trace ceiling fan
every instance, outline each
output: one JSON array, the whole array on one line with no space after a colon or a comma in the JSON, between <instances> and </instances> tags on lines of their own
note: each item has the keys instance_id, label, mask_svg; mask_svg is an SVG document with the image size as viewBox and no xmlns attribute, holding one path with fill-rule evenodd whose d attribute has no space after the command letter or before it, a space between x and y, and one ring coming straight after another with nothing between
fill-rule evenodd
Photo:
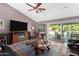
<instances>
[{"instance_id":1,"label":"ceiling fan","mask_svg":"<svg viewBox=\"0 0 79 59\"><path fill-rule=\"evenodd\" d=\"M27 11L30 11L35 10L37 14L38 13L41 12L47 9L44 8L40 8L40 6L43 4L41 3L37 3L36 6L33 6L28 3L25 3L29 6L33 8Z\"/></svg>"}]
</instances>

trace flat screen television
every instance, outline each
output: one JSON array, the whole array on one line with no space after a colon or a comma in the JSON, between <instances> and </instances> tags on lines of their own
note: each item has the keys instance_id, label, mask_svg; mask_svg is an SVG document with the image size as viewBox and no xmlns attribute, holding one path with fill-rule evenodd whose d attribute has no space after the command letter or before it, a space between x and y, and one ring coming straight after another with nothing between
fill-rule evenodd
<instances>
[{"instance_id":1,"label":"flat screen television","mask_svg":"<svg viewBox=\"0 0 79 59\"><path fill-rule=\"evenodd\" d=\"M10 20L10 31L27 31L27 23L21 22L20 21Z\"/></svg>"}]
</instances>

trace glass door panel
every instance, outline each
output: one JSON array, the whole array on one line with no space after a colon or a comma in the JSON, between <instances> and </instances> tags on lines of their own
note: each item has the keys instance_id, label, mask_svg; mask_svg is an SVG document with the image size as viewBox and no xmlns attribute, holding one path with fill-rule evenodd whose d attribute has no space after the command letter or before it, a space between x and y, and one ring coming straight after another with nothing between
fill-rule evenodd
<instances>
[{"instance_id":1,"label":"glass door panel","mask_svg":"<svg viewBox=\"0 0 79 59\"><path fill-rule=\"evenodd\" d=\"M72 38L73 37L74 38L78 38L79 36L79 24L73 23L69 24L64 24L63 27L63 40L66 41Z\"/></svg>"},{"instance_id":2,"label":"glass door panel","mask_svg":"<svg viewBox=\"0 0 79 59\"><path fill-rule=\"evenodd\" d=\"M57 40L55 39L61 40L61 25L57 24L53 25L55 24L50 24L48 27L48 39L53 40Z\"/></svg>"},{"instance_id":3,"label":"glass door panel","mask_svg":"<svg viewBox=\"0 0 79 59\"><path fill-rule=\"evenodd\" d=\"M68 24L64 24L63 27L62 31L63 29L63 34L62 32L63 36L61 37L63 37L63 41L66 41L64 42L68 41L69 37L70 37L69 33L69 29Z\"/></svg>"}]
</instances>

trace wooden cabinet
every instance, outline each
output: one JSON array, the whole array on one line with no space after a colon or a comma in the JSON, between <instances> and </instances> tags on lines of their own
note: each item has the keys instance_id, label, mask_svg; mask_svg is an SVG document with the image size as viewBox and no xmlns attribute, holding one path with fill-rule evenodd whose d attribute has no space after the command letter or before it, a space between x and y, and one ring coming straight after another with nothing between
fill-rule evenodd
<instances>
[{"instance_id":1,"label":"wooden cabinet","mask_svg":"<svg viewBox=\"0 0 79 59\"><path fill-rule=\"evenodd\" d=\"M17 43L18 41L18 32L13 32L13 43Z\"/></svg>"},{"instance_id":2,"label":"wooden cabinet","mask_svg":"<svg viewBox=\"0 0 79 59\"><path fill-rule=\"evenodd\" d=\"M29 40L29 35L31 34L27 31L22 33L25 33L23 34L24 38L23 40L19 40L19 38L20 32L10 32L13 33L9 36L12 38L8 39L12 41L11 45L12 44L25 40ZM21 39L21 38L20 37L20 39Z\"/></svg>"}]
</instances>

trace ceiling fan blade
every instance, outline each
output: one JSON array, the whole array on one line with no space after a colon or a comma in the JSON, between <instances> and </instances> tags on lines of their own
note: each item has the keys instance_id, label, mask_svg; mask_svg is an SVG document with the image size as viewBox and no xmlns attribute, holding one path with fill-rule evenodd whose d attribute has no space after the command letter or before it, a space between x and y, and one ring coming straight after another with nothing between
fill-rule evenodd
<instances>
[{"instance_id":1,"label":"ceiling fan blade","mask_svg":"<svg viewBox=\"0 0 79 59\"><path fill-rule=\"evenodd\" d=\"M47 10L44 8L37 8L40 10Z\"/></svg>"},{"instance_id":2,"label":"ceiling fan blade","mask_svg":"<svg viewBox=\"0 0 79 59\"><path fill-rule=\"evenodd\" d=\"M37 8L43 3L38 3L36 7L34 8Z\"/></svg>"},{"instance_id":3,"label":"ceiling fan blade","mask_svg":"<svg viewBox=\"0 0 79 59\"><path fill-rule=\"evenodd\" d=\"M31 10L27 10L30 11L35 10L33 9L29 9Z\"/></svg>"},{"instance_id":4,"label":"ceiling fan blade","mask_svg":"<svg viewBox=\"0 0 79 59\"><path fill-rule=\"evenodd\" d=\"M42 12L42 10L38 10L41 12Z\"/></svg>"},{"instance_id":5,"label":"ceiling fan blade","mask_svg":"<svg viewBox=\"0 0 79 59\"><path fill-rule=\"evenodd\" d=\"M36 8L28 3L26 3L27 5L33 8Z\"/></svg>"}]
</instances>

